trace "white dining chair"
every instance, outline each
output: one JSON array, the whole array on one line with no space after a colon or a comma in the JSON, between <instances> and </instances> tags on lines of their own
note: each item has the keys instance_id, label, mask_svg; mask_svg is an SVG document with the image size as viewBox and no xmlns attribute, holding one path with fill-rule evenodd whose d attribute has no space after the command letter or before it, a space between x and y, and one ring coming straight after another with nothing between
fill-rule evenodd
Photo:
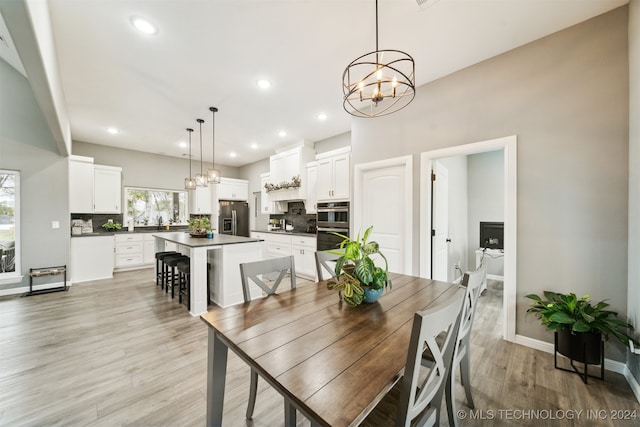
<instances>
[{"instance_id":1,"label":"white dining chair","mask_svg":"<svg viewBox=\"0 0 640 427\"><path fill-rule=\"evenodd\" d=\"M446 392L447 411L450 426L458 426L458 417L456 416L455 391L455 379L456 367L460 367L461 382L464 388L468 407L474 410L474 404L471 392L470 369L470 347L469 342L478 301L482 290L482 286L485 274L485 261L483 260L481 264L476 270L465 273L462 278L461 287L465 288L465 295L462 309L461 318L456 347L454 355L454 361L451 371L451 379L447 387Z\"/></svg>"},{"instance_id":2,"label":"white dining chair","mask_svg":"<svg viewBox=\"0 0 640 427\"><path fill-rule=\"evenodd\" d=\"M432 307L424 311L415 313L414 318L408 354L402 381L396 421L395 425L409 426L413 424L421 426L432 426L439 425L442 398L449 379L460 324L462 304L464 290L460 289L454 295L442 302L438 302ZM425 376L421 375L421 369L426 368L422 363L423 354L426 347L433 357L433 362Z\"/></svg>"},{"instance_id":3,"label":"white dining chair","mask_svg":"<svg viewBox=\"0 0 640 427\"><path fill-rule=\"evenodd\" d=\"M239 264L244 298L245 303L251 301L250 292L250 286L252 282L261 288L268 296L275 294L282 280L289 274L290 278L291 289L296 289L295 262L293 255L284 257ZM252 368L250 376L250 387L248 404L246 414L246 419L251 419L254 411L257 393L258 381L258 372ZM285 400L285 425L294 425L296 416L295 410L286 396L283 396ZM265 276L271 273L276 273L278 277L274 280L265 280Z\"/></svg>"},{"instance_id":4,"label":"white dining chair","mask_svg":"<svg viewBox=\"0 0 640 427\"><path fill-rule=\"evenodd\" d=\"M325 274L323 273L328 273L329 277L326 277L326 279L333 278L335 277L335 269L333 268L335 265L335 261L342 255L325 251L316 251L315 254L316 269L318 281L325 280Z\"/></svg>"}]
</instances>

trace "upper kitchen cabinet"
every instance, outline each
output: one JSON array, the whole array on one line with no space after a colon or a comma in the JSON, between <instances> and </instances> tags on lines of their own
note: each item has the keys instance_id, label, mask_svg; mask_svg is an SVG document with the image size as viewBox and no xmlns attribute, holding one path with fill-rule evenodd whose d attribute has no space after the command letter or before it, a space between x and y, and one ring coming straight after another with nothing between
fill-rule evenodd
<instances>
[{"instance_id":1,"label":"upper kitchen cabinet","mask_svg":"<svg viewBox=\"0 0 640 427\"><path fill-rule=\"evenodd\" d=\"M94 165L93 158L73 155L69 157L69 196L71 213L121 213L122 209L121 168L117 167L98 165Z\"/></svg>"},{"instance_id":2,"label":"upper kitchen cabinet","mask_svg":"<svg viewBox=\"0 0 640 427\"><path fill-rule=\"evenodd\" d=\"M300 187L283 188L270 191L268 197L271 202L287 200L307 199L307 187L306 164L314 159L314 150L302 144L301 145L279 152L270 157L270 174L269 183L278 186L285 184L292 183L294 177L299 177L301 181Z\"/></svg>"},{"instance_id":3,"label":"upper kitchen cabinet","mask_svg":"<svg viewBox=\"0 0 640 427\"><path fill-rule=\"evenodd\" d=\"M307 190L307 198L305 204L306 214L313 214L317 213L317 179L318 171L317 162L311 162L307 164L307 181L308 185Z\"/></svg>"},{"instance_id":4,"label":"upper kitchen cabinet","mask_svg":"<svg viewBox=\"0 0 640 427\"><path fill-rule=\"evenodd\" d=\"M246 180L221 177L220 183L217 186L217 200L227 200L248 201L248 181Z\"/></svg>"},{"instance_id":5,"label":"upper kitchen cabinet","mask_svg":"<svg viewBox=\"0 0 640 427\"><path fill-rule=\"evenodd\" d=\"M316 155L317 167L317 200L322 201L349 200L350 196L350 147L347 147Z\"/></svg>"},{"instance_id":6,"label":"upper kitchen cabinet","mask_svg":"<svg viewBox=\"0 0 640 427\"><path fill-rule=\"evenodd\" d=\"M197 187L193 190L189 191L189 214L208 215L212 215L212 195L211 188L208 186L204 187Z\"/></svg>"},{"instance_id":7,"label":"upper kitchen cabinet","mask_svg":"<svg viewBox=\"0 0 640 427\"><path fill-rule=\"evenodd\" d=\"M94 208L93 213L121 213L122 209L121 205L122 201L121 191L121 177L122 169L117 167L98 165L94 165L93 176L94 189L93 187Z\"/></svg>"},{"instance_id":8,"label":"upper kitchen cabinet","mask_svg":"<svg viewBox=\"0 0 640 427\"><path fill-rule=\"evenodd\" d=\"M94 171L93 158L73 155L69 157L69 194L70 212L75 213L93 213L93 189Z\"/></svg>"},{"instance_id":9,"label":"upper kitchen cabinet","mask_svg":"<svg viewBox=\"0 0 640 427\"><path fill-rule=\"evenodd\" d=\"M266 190L265 184L271 182L270 177L270 173L264 173L260 175L261 179L261 214L280 214L286 212L286 208L284 211L282 208L282 204L277 202L271 202L269 198L268 194Z\"/></svg>"}]
</instances>

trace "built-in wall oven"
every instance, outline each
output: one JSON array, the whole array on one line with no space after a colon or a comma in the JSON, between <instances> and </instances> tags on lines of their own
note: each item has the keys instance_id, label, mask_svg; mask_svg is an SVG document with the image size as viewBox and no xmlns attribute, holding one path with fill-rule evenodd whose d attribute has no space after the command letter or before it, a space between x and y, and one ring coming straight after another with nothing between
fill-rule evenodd
<instances>
[{"instance_id":1,"label":"built-in wall oven","mask_svg":"<svg viewBox=\"0 0 640 427\"><path fill-rule=\"evenodd\" d=\"M329 250L338 248L343 239L332 233L336 232L346 236L349 236L349 202L329 202L325 203L318 203L317 210L317 250Z\"/></svg>"}]
</instances>

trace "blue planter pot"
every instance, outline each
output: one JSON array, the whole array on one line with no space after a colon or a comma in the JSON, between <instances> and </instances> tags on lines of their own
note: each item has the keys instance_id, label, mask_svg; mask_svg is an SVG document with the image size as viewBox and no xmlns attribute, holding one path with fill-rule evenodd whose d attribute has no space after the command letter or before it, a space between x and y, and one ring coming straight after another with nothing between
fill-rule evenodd
<instances>
[{"instance_id":1,"label":"blue planter pot","mask_svg":"<svg viewBox=\"0 0 640 427\"><path fill-rule=\"evenodd\" d=\"M384 291L384 288L377 290L363 288L364 292L364 297L363 302L368 303L372 303L378 300L382 295Z\"/></svg>"}]
</instances>

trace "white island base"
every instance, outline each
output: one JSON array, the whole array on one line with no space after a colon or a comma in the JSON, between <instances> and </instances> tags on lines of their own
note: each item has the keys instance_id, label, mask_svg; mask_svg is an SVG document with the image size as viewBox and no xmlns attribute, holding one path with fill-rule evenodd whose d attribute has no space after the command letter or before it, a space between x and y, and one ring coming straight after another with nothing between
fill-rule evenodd
<instances>
[{"instance_id":1,"label":"white island base","mask_svg":"<svg viewBox=\"0 0 640 427\"><path fill-rule=\"evenodd\" d=\"M244 302L239 264L262 260L262 247L264 242L260 239L223 235L216 235L213 239L201 238L194 238L185 233L164 233L153 235L156 239L156 251L165 251L165 242L177 244L177 251L190 257L190 312L194 317L207 312L207 263L211 263L210 280L210 293L212 301L221 307L225 307ZM256 285L252 285L250 291L252 299L261 295L261 291Z\"/></svg>"}]
</instances>

